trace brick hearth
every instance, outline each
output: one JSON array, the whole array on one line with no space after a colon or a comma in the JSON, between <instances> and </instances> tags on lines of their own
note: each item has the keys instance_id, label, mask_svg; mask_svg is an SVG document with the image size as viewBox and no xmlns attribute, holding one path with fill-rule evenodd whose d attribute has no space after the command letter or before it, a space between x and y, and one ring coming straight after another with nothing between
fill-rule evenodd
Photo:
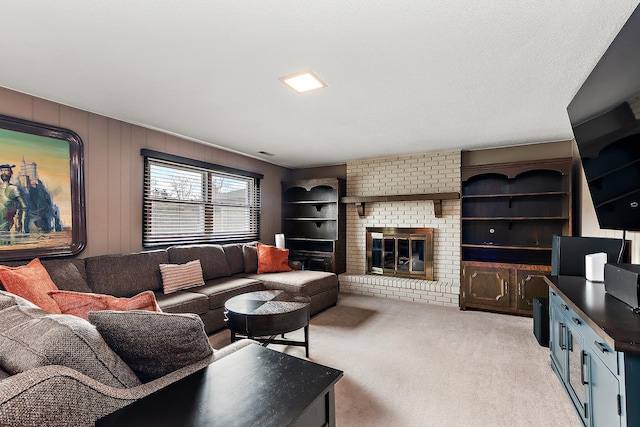
<instances>
[{"instance_id":1,"label":"brick hearth","mask_svg":"<svg viewBox=\"0 0 640 427\"><path fill-rule=\"evenodd\" d=\"M359 217L355 206L347 204L347 272L340 275L341 291L345 292L423 302L457 306L460 286L460 200L443 200L441 217L435 217L433 201L416 201L371 202L366 205L365 216ZM347 164L347 196L369 196L453 192L460 192L460 151L450 151L356 161ZM395 227L434 228L434 281L379 276L366 274L366 227Z\"/></svg>"}]
</instances>

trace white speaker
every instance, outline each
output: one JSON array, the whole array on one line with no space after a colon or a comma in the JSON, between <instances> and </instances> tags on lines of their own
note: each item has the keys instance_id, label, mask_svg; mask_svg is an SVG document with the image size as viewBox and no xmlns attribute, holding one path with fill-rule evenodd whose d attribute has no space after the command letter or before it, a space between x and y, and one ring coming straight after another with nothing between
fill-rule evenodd
<instances>
[{"instance_id":1,"label":"white speaker","mask_svg":"<svg viewBox=\"0 0 640 427\"><path fill-rule=\"evenodd\" d=\"M604 267L607 262L607 253L602 252L585 255L585 276L587 280L597 282L604 282Z\"/></svg>"}]
</instances>

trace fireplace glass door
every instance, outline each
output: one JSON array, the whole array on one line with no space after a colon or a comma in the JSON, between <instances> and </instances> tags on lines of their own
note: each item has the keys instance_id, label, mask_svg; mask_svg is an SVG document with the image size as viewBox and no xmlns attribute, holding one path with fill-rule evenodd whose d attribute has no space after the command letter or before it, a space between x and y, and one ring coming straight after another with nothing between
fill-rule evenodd
<instances>
[{"instance_id":1,"label":"fireplace glass door","mask_svg":"<svg viewBox=\"0 0 640 427\"><path fill-rule=\"evenodd\" d=\"M379 232L368 228L367 241L368 272L378 274L431 279L433 272L433 246L431 229L420 229L424 234L416 234L413 229L393 229L393 231Z\"/></svg>"},{"instance_id":2,"label":"fireplace glass door","mask_svg":"<svg viewBox=\"0 0 640 427\"><path fill-rule=\"evenodd\" d=\"M420 239L416 240L412 239L411 242L411 271L416 272L425 272L425 239Z\"/></svg>"},{"instance_id":3,"label":"fireplace glass door","mask_svg":"<svg viewBox=\"0 0 640 427\"><path fill-rule=\"evenodd\" d=\"M372 233L371 268L372 272L381 273L383 272L383 254L382 241L383 236L382 233Z\"/></svg>"},{"instance_id":4,"label":"fireplace glass door","mask_svg":"<svg viewBox=\"0 0 640 427\"><path fill-rule=\"evenodd\" d=\"M396 255L396 248L395 239L389 238L383 238L384 250L384 269L386 270L395 271Z\"/></svg>"}]
</instances>

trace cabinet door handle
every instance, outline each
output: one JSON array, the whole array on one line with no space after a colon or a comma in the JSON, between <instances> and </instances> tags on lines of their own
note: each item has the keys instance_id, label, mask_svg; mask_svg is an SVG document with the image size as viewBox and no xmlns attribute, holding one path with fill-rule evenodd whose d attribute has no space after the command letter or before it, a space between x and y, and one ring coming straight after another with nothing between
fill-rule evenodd
<instances>
[{"instance_id":1,"label":"cabinet door handle","mask_svg":"<svg viewBox=\"0 0 640 427\"><path fill-rule=\"evenodd\" d=\"M567 328L566 327L567 343L568 351L571 352L575 351L574 350L573 345L574 340L572 332Z\"/></svg>"},{"instance_id":2,"label":"cabinet door handle","mask_svg":"<svg viewBox=\"0 0 640 427\"><path fill-rule=\"evenodd\" d=\"M594 344L599 348L602 353L606 353L609 352L609 349L603 344L599 342L595 341L594 340Z\"/></svg>"},{"instance_id":3,"label":"cabinet door handle","mask_svg":"<svg viewBox=\"0 0 640 427\"><path fill-rule=\"evenodd\" d=\"M585 360L587 355L585 351L583 350L582 349L580 357L581 361L581 382L583 385L587 385L590 383L584 379L584 375L585 371L584 366L585 368Z\"/></svg>"},{"instance_id":4,"label":"cabinet door handle","mask_svg":"<svg viewBox=\"0 0 640 427\"><path fill-rule=\"evenodd\" d=\"M560 349L562 350L566 350L566 346L564 332L565 325L561 322L557 325L559 326L559 339Z\"/></svg>"},{"instance_id":5,"label":"cabinet door handle","mask_svg":"<svg viewBox=\"0 0 640 427\"><path fill-rule=\"evenodd\" d=\"M587 421L589 419L588 414L588 405L585 401L584 406L584 417Z\"/></svg>"},{"instance_id":6,"label":"cabinet door handle","mask_svg":"<svg viewBox=\"0 0 640 427\"><path fill-rule=\"evenodd\" d=\"M561 307L566 311L570 310L569 309L567 305L563 304L561 304Z\"/></svg>"},{"instance_id":7,"label":"cabinet door handle","mask_svg":"<svg viewBox=\"0 0 640 427\"><path fill-rule=\"evenodd\" d=\"M575 317L572 317L572 321L577 325L581 325L582 323L580 319Z\"/></svg>"}]
</instances>

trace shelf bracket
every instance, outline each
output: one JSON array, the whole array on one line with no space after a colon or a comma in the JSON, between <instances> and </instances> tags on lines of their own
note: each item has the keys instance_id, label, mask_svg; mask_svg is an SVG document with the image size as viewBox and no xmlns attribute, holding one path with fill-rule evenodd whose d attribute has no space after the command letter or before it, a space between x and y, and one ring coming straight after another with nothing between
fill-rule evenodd
<instances>
[{"instance_id":1,"label":"shelf bracket","mask_svg":"<svg viewBox=\"0 0 640 427\"><path fill-rule=\"evenodd\" d=\"M356 202L355 205L359 217L364 217L365 215L365 203L363 202Z\"/></svg>"},{"instance_id":2,"label":"shelf bracket","mask_svg":"<svg viewBox=\"0 0 640 427\"><path fill-rule=\"evenodd\" d=\"M434 214L436 218L440 218L442 215L442 205L441 200L435 199L433 200L434 210Z\"/></svg>"}]
</instances>

